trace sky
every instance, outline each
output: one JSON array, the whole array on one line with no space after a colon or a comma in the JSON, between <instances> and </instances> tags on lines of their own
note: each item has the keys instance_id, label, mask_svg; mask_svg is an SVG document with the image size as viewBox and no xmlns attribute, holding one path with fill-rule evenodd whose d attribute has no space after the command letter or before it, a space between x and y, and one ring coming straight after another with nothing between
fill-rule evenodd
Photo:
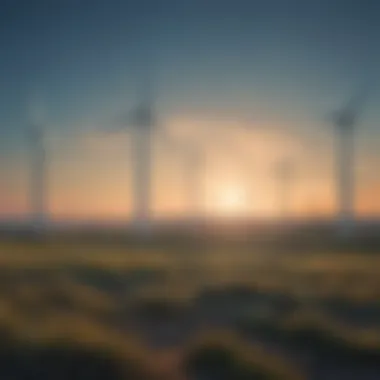
<instances>
[{"instance_id":1,"label":"sky","mask_svg":"<svg viewBox=\"0 0 380 380\"><path fill-rule=\"evenodd\" d=\"M289 207L295 215L312 215L332 214L335 208L335 165L333 127L328 115L343 105L364 84L370 83L372 92L358 123L356 143L356 208L359 214L380 214L380 180L378 147L380 143L380 94L376 90L380 77L380 23L380 4L375 0L230 0L166 0L2 0L0 16L0 135L0 212L6 216L28 213L28 198L30 151L27 131L32 122L31 99L37 95L42 99L44 111L43 121L50 135L47 145L49 161L49 207L51 214L58 218L124 218L131 209L130 157L128 133L112 133L129 110L136 105L141 85L148 72L152 73L158 118L179 139L185 139L206 152L202 182L204 186L204 208L212 212L237 207L256 216L275 216L277 187L272 165L286 156L295 163ZM184 213L187 207L186 187L179 153L157 146L154 195L155 213Z\"/></svg>"}]
</instances>

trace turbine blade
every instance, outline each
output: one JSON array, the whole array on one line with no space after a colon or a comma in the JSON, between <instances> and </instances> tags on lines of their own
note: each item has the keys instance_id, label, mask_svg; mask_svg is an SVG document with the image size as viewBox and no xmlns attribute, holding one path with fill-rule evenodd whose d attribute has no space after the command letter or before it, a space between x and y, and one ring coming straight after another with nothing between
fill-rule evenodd
<instances>
[{"instance_id":1,"label":"turbine blade","mask_svg":"<svg viewBox=\"0 0 380 380\"><path fill-rule=\"evenodd\" d=\"M357 122L359 117L363 112L367 103L372 92L370 89L369 84L361 87L358 91L351 96L348 101L341 109L331 113L331 119L337 127L344 128L352 128Z\"/></svg>"}]
</instances>

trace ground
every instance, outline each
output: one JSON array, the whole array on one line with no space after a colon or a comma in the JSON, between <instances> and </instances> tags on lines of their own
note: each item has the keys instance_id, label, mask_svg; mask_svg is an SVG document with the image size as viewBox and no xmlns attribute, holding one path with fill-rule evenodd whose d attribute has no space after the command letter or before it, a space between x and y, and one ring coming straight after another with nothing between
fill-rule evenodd
<instances>
[{"instance_id":1,"label":"ground","mask_svg":"<svg viewBox=\"0 0 380 380\"><path fill-rule=\"evenodd\" d=\"M233 242L213 245L204 243L154 243L142 245L113 240L47 239L8 239L0 242L0 330L1 336L0 377L20 379L50 378L127 379L276 379L380 379L380 257L376 248L363 250L358 247L345 251L332 245L299 246L295 249L280 249L258 244Z\"/></svg>"}]
</instances>

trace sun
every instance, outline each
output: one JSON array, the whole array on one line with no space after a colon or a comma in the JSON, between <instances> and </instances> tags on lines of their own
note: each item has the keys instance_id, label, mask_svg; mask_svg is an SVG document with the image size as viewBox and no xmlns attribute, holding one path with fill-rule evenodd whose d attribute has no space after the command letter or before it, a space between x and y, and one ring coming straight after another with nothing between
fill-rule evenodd
<instances>
[{"instance_id":1,"label":"sun","mask_svg":"<svg viewBox=\"0 0 380 380\"><path fill-rule=\"evenodd\" d=\"M217 213L226 216L240 216L245 213L246 213L248 204L247 205L247 200L245 192L242 188L235 186L237 187L230 187L222 189L217 198L216 203Z\"/></svg>"}]
</instances>

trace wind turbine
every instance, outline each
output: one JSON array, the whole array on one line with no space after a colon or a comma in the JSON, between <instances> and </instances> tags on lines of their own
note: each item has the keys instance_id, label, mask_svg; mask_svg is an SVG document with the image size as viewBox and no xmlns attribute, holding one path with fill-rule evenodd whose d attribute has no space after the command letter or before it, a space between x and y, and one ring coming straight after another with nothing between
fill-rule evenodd
<instances>
[{"instance_id":1,"label":"wind turbine","mask_svg":"<svg viewBox=\"0 0 380 380\"><path fill-rule=\"evenodd\" d=\"M144 74L146 75L140 87L140 93L138 97L138 104L129 112L124 116L121 124L111 132L124 131L129 132L131 140L132 181L132 222L138 231L144 232L148 229L152 214L152 150L155 131L157 127L157 123L154 106L154 98L152 88L152 83L151 72Z\"/></svg>"},{"instance_id":2,"label":"wind turbine","mask_svg":"<svg viewBox=\"0 0 380 380\"><path fill-rule=\"evenodd\" d=\"M153 134L155 126L155 117L153 109L152 99L148 97L141 99L141 102L132 113L131 122L133 127L131 131L132 147L133 183L133 218L139 227L145 229L151 217L152 158Z\"/></svg>"},{"instance_id":3,"label":"wind turbine","mask_svg":"<svg viewBox=\"0 0 380 380\"><path fill-rule=\"evenodd\" d=\"M46 227L47 217L47 167L44 124L45 112L41 99L34 99L38 102L33 102L31 108L31 126L28 132L28 139L30 155L30 197L31 219L33 229L38 233Z\"/></svg>"},{"instance_id":4,"label":"wind turbine","mask_svg":"<svg viewBox=\"0 0 380 380\"><path fill-rule=\"evenodd\" d=\"M335 126L337 163L337 188L338 210L338 221L339 231L342 236L346 237L351 235L353 231L355 214L354 209L354 198L355 200L354 188L355 182L354 177L355 129L357 125L358 119L368 95L368 92L362 92L353 96L343 108L334 113L332 118Z\"/></svg>"},{"instance_id":5,"label":"wind turbine","mask_svg":"<svg viewBox=\"0 0 380 380\"><path fill-rule=\"evenodd\" d=\"M279 217L285 221L289 216L289 197L291 189L291 182L294 177L294 165L292 161L287 158L283 158L278 161L275 166L275 173L276 179L278 186L278 203Z\"/></svg>"},{"instance_id":6,"label":"wind turbine","mask_svg":"<svg viewBox=\"0 0 380 380\"><path fill-rule=\"evenodd\" d=\"M199 148L195 146L189 145L185 145L182 151L184 155L185 165L185 179L186 187L188 191L188 202L190 219L195 220L202 216L203 192L203 176L204 162L203 151Z\"/></svg>"},{"instance_id":7,"label":"wind turbine","mask_svg":"<svg viewBox=\"0 0 380 380\"><path fill-rule=\"evenodd\" d=\"M176 153L180 153L185 175L186 187L188 191L188 200L189 208L196 216L200 213L202 198L202 179L201 170L203 167L203 156L201 150L193 144L178 140L172 136L158 118L155 108L155 97L153 91L152 71L144 79L141 89L138 106L130 112L120 129L129 131L131 138L132 157L133 214L133 220L137 228L146 231L152 216L152 169L153 159L152 154L153 148L153 144L156 138L163 145L165 149Z\"/></svg>"}]
</instances>

